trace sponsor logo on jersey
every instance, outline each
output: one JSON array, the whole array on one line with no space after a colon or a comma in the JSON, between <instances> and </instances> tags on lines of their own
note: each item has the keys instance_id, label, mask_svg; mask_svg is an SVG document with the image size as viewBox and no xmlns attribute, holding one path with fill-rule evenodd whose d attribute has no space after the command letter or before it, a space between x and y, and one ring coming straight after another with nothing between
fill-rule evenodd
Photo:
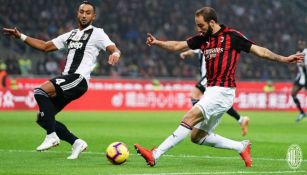
<instances>
[{"instance_id":1,"label":"sponsor logo on jersey","mask_svg":"<svg viewBox=\"0 0 307 175\"><path fill-rule=\"evenodd\" d=\"M224 51L223 48L213 48L209 49L206 49L204 52L204 56L205 54L206 59L210 59L215 58L217 53L222 53Z\"/></svg>"},{"instance_id":2,"label":"sponsor logo on jersey","mask_svg":"<svg viewBox=\"0 0 307 175\"><path fill-rule=\"evenodd\" d=\"M70 43L69 41L68 48L69 49L81 49L83 45L83 43L81 42L71 41Z\"/></svg>"}]
</instances>

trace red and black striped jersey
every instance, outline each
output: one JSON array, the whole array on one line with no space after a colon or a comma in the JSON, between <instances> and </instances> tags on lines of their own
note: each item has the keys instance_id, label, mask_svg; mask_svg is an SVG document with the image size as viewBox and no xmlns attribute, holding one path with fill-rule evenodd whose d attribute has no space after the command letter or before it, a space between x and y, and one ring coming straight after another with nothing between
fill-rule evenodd
<instances>
[{"instance_id":1,"label":"red and black striped jersey","mask_svg":"<svg viewBox=\"0 0 307 175\"><path fill-rule=\"evenodd\" d=\"M204 34L200 34L190 38L187 41L189 48L193 50L197 49L201 49L205 57L206 62L207 76L208 81L207 86L235 87L236 87L235 78L235 73L241 51L249 52L251 47L254 42L250 41L243 35L239 32L231 28L221 25L221 29L217 32L213 34L209 35Z\"/></svg>"}]
</instances>

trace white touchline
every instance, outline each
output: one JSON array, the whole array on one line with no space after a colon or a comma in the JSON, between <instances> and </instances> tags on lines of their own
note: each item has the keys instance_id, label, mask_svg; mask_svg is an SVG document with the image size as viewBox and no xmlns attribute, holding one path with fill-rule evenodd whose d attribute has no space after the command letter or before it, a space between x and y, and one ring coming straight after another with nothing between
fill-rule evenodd
<instances>
[{"instance_id":1,"label":"white touchline","mask_svg":"<svg viewBox=\"0 0 307 175\"><path fill-rule=\"evenodd\" d=\"M227 172L193 172L179 173L181 172L175 173L177 172L169 173L155 173L145 174L147 173L141 174L117 174L120 175L156 175L154 174L159 175L195 175L193 174L205 175L210 174L208 175L215 174L258 174L283 174L288 173L286 174L296 173L294 174L300 173L304 173L307 171L261 171L257 172L247 171L231 171Z\"/></svg>"},{"instance_id":2,"label":"white touchline","mask_svg":"<svg viewBox=\"0 0 307 175\"><path fill-rule=\"evenodd\" d=\"M162 156L165 157L182 158L199 158L216 159L239 159L239 156L228 157L218 156L206 156L188 155L172 155L166 154ZM282 159L258 157L252 157L253 160L273 161L282 161L287 162L287 160L286 158ZM35 150L12 150L0 149L0 152L20 152L31 153L38 152ZM100 155L104 155L104 152L93 152L87 151L81 154L85 154ZM44 152L53 153L58 153L56 154L65 153L72 153L69 151L55 151L49 150ZM134 156L138 154L134 154L130 153L130 155ZM302 162L307 162L307 160L303 160Z\"/></svg>"}]
</instances>

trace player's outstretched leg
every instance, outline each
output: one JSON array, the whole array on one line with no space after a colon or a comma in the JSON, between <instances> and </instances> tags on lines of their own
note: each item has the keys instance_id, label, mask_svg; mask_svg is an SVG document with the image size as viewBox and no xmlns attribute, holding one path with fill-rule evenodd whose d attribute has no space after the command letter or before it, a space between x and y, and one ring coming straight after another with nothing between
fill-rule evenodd
<instances>
[{"instance_id":1,"label":"player's outstretched leg","mask_svg":"<svg viewBox=\"0 0 307 175\"><path fill-rule=\"evenodd\" d=\"M167 151L178 144L179 143L183 140L191 133L192 129L189 125L182 121L178 128L175 130L173 134L168 137L155 149L149 150L145 148L144 148L138 144L135 144L135 147L137 151L146 161L148 165L152 166L156 165L157 160ZM190 110L188 113L191 112Z\"/></svg>"},{"instance_id":2,"label":"player's outstretched leg","mask_svg":"<svg viewBox=\"0 0 307 175\"><path fill-rule=\"evenodd\" d=\"M247 167L251 167L252 165L252 160L250 154L251 149L251 145L250 141L247 140L245 141L240 142L244 145L244 149L243 150L240 154L241 158L244 160L246 168Z\"/></svg>"},{"instance_id":3,"label":"player's outstretched leg","mask_svg":"<svg viewBox=\"0 0 307 175\"><path fill-rule=\"evenodd\" d=\"M40 145L35 149L38 151L43 151L59 145L60 141L60 140L55 131L55 116L56 110L50 99L48 95L44 90L40 88L36 88L34 91L34 96L36 100L39 107L40 112L37 117L37 123L46 130L47 134L44 140L41 145Z\"/></svg>"},{"instance_id":4,"label":"player's outstretched leg","mask_svg":"<svg viewBox=\"0 0 307 175\"><path fill-rule=\"evenodd\" d=\"M138 154L139 154L144 158L148 165L152 167L155 166L156 162L155 164L155 160L152 150L147 149L138 144L135 144L134 146Z\"/></svg>"},{"instance_id":5,"label":"player's outstretched leg","mask_svg":"<svg viewBox=\"0 0 307 175\"><path fill-rule=\"evenodd\" d=\"M243 141L241 142L229 139L213 133L208 134L208 132L195 128L194 127L191 136L191 138L192 142L193 142L200 145L210 146L215 148L228 149L233 150L238 152L243 160L244 160L246 168L247 167L251 167L252 163L252 162L250 154L250 142L248 141Z\"/></svg>"}]
</instances>

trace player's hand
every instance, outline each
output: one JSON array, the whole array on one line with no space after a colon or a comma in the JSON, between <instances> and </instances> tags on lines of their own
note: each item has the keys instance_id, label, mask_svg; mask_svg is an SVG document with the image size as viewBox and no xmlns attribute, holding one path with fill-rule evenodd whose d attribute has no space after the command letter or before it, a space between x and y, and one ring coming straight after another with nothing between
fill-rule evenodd
<instances>
[{"instance_id":1,"label":"player's hand","mask_svg":"<svg viewBox=\"0 0 307 175\"><path fill-rule=\"evenodd\" d=\"M147 33L147 37L146 44L149 46L154 45L157 41L157 40L151 33Z\"/></svg>"},{"instance_id":2,"label":"player's hand","mask_svg":"<svg viewBox=\"0 0 307 175\"><path fill-rule=\"evenodd\" d=\"M186 53L185 52L181 52L180 54L180 58L183 59L187 58L186 57Z\"/></svg>"},{"instance_id":3,"label":"player's hand","mask_svg":"<svg viewBox=\"0 0 307 175\"><path fill-rule=\"evenodd\" d=\"M9 36L13 36L15 38L19 39L21 35L21 33L17 30L16 26L14 29L7 28L3 28L2 31L4 35Z\"/></svg>"},{"instance_id":4,"label":"player's hand","mask_svg":"<svg viewBox=\"0 0 307 175\"><path fill-rule=\"evenodd\" d=\"M288 63L303 63L304 61L305 54L303 53L298 53L291 55L285 58L287 59L283 60Z\"/></svg>"},{"instance_id":5,"label":"player's hand","mask_svg":"<svg viewBox=\"0 0 307 175\"><path fill-rule=\"evenodd\" d=\"M112 66L116 65L116 64L119 60L120 59L120 55L118 53L114 53L110 55L108 59L108 63L112 65Z\"/></svg>"}]
</instances>

